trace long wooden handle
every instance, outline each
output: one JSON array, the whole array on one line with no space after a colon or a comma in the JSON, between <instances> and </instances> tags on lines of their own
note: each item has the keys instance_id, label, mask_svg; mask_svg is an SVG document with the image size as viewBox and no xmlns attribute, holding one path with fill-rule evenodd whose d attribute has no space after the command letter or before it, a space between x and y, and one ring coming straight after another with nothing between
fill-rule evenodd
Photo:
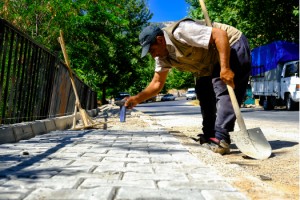
<instances>
[{"instance_id":1,"label":"long wooden handle","mask_svg":"<svg viewBox=\"0 0 300 200\"><path fill-rule=\"evenodd\" d=\"M70 67L70 63L67 52L66 51L65 45L63 37L63 33L60 29L60 37L58 38L59 42L60 43L64 58L65 62L69 72L69 77L70 75L71 82L74 92L76 100L76 103L79 108L80 110L81 108L80 102L76 88L75 82L74 79L71 68Z\"/></svg>"},{"instance_id":2,"label":"long wooden handle","mask_svg":"<svg viewBox=\"0 0 300 200\"><path fill-rule=\"evenodd\" d=\"M237 120L237 122L241 131L247 131L245 124L245 123L241 114L240 107L237 101L236 96L232 87L228 85L227 86L227 87L232 104ZM212 27L212 26L207 10L205 5L204 0L199 0L204 17L205 17L205 21L207 25L208 26Z\"/></svg>"},{"instance_id":3,"label":"long wooden handle","mask_svg":"<svg viewBox=\"0 0 300 200\"><path fill-rule=\"evenodd\" d=\"M232 104L234 111L236 116L237 122L241 131L247 131L245 123L243 118L241 114L240 107L237 101L236 96L233 89L230 85L227 85L227 87L229 94Z\"/></svg>"},{"instance_id":4,"label":"long wooden handle","mask_svg":"<svg viewBox=\"0 0 300 200\"><path fill-rule=\"evenodd\" d=\"M205 19L205 21L207 25L208 26L212 27L211 21L208 14L204 1L205 0L199 0L200 5Z\"/></svg>"}]
</instances>

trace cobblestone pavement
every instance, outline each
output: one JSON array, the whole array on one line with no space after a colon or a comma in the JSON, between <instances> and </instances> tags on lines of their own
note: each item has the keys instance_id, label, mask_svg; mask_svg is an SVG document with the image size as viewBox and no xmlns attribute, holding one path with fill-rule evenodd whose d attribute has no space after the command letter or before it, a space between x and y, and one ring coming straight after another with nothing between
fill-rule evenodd
<instances>
[{"instance_id":1,"label":"cobblestone pavement","mask_svg":"<svg viewBox=\"0 0 300 200\"><path fill-rule=\"evenodd\" d=\"M105 199L109 200L128 199L180 199L185 200L194 199L198 200L223 199L249 199L231 185L212 168L206 165L190 153L175 137L162 127L139 122L142 117L133 113L127 117L126 124L118 121L118 109L114 107L101 112L96 120L108 122L102 128L76 131L71 130L55 131L16 143L0 145L0 199L68 199L72 200L81 199Z\"/></svg>"}]
</instances>

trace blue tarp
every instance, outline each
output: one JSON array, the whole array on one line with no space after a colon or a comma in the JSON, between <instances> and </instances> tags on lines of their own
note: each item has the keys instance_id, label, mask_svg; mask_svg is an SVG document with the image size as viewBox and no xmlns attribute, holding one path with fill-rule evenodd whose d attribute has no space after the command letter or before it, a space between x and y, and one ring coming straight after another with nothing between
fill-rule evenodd
<instances>
[{"instance_id":1,"label":"blue tarp","mask_svg":"<svg viewBox=\"0 0 300 200\"><path fill-rule=\"evenodd\" d=\"M278 63L282 63L294 60L299 60L299 44L282 41L277 41L272 43L258 47L254 49L251 51L252 63L252 71L251 75L254 76L261 74L265 72L276 68Z\"/></svg>"}]
</instances>

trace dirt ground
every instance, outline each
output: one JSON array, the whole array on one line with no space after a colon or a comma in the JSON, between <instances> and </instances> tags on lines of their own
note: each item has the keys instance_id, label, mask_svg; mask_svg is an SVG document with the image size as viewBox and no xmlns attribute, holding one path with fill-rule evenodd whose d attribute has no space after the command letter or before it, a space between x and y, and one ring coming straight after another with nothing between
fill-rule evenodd
<instances>
[{"instance_id":1,"label":"dirt ground","mask_svg":"<svg viewBox=\"0 0 300 200\"><path fill-rule=\"evenodd\" d=\"M255 121L247 121L247 128L264 127L263 131L273 132L274 134L267 137L272 147L272 153L271 157L265 160L257 160L247 157L239 151L235 145L231 143L231 154L223 156L214 153L202 147L189 137L195 137L199 132L199 127L191 127L187 122L187 126L173 127L168 127L169 132L176 137L193 155L197 157L203 162L217 170L217 173L224 177L234 186L244 193L251 199L272 200L276 199L285 200L295 200L299 199L299 141L295 141L295 138L289 136L289 132L299 133L298 127L295 128L298 130L290 130L289 124L280 125L280 129L274 128L279 126L271 122ZM150 125L148 124L157 125L156 119L136 111L127 116L126 123L110 122L110 125L124 126L124 129L129 128L141 128ZM288 134L278 136L279 132Z\"/></svg>"},{"instance_id":2,"label":"dirt ground","mask_svg":"<svg viewBox=\"0 0 300 200\"><path fill-rule=\"evenodd\" d=\"M183 127L180 131L176 130L170 132L182 142L189 150L192 153L207 164L217 169L218 173L227 178L231 183L233 185L245 193L252 199L273 199L288 199L295 200L299 199L299 143L289 144L288 141L283 147L281 142L271 141L272 149L273 149L271 157L265 160L257 160L247 157L238 150L234 144L231 145L231 154L223 156L215 154L203 148L199 148L199 144L190 139L189 136L195 136L199 131L186 128Z\"/></svg>"}]
</instances>

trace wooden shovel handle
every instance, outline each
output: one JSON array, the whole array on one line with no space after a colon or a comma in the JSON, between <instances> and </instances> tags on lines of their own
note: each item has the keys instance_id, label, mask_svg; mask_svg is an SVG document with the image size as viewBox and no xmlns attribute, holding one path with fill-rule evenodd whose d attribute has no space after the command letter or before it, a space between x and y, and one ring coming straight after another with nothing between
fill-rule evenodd
<instances>
[{"instance_id":1,"label":"wooden shovel handle","mask_svg":"<svg viewBox=\"0 0 300 200\"><path fill-rule=\"evenodd\" d=\"M236 116L237 122L241 131L247 131L244 120L241 114L240 107L237 101L236 96L233 89L230 85L227 85L227 87L229 94L232 104L234 111Z\"/></svg>"},{"instance_id":2,"label":"wooden shovel handle","mask_svg":"<svg viewBox=\"0 0 300 200\"><path fill-rule=\"evenodd\" d=\"M227 87L232 104L234 111L236 116L237 122L241 131L247 131L243 118L241 114L240 107L237 101L236 96L232 87L228 85L227 86ZM207 10L205 5L204 0L199 0L199 2L201 6L202 11L205 18L205 21L207 25L208 26L212 27L212 26Z\"/></svg>"},{"instance_id":3,"label":"wooden shovel handle","mask_svg":"<svg viewBox=\"0 0 300 200\"><path fill-rule=\"evenodd\" d=\"M199 0L200 5L205 19L206 25L212 27L211 21L208 14L204 1L205 0Z\"/></svg>"}]
</instances>

